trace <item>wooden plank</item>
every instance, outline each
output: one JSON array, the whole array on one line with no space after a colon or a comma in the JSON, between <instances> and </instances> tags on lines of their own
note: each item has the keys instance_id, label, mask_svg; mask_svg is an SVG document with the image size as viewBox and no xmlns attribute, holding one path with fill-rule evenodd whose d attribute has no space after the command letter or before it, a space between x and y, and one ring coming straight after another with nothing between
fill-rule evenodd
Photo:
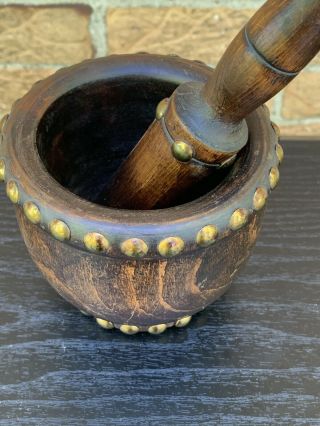
<instances>
[{"instance_id":1,"label":"wooden plank","mask_svg":"<svg viewBox=\"0 0 320 426\"><path fill-rule=\"evenodd\" d=\"M319 174L320 142L285 141L286 158L281 169L280 187L272 194L266 213L262 233L246 268L225 296L194 319L186 329L169 330L159 337L146 335L126 336L116 331L105 331L60 298L41 277L29 257L18 232L13 209L1 191L0 228L0 305L1 309L0 360L0 424L7 425L203 425L320 425L320 409L319 399L320 389L320 218Z\"/></svg>"}]
</instances>

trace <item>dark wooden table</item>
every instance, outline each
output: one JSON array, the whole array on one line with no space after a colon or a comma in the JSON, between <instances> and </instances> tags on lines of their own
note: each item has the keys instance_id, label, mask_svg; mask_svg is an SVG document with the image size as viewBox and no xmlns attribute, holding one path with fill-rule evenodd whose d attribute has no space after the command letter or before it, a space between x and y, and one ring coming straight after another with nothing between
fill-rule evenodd
<instances>
[{"instance_id":1,"label":"dark wooden table","mask_svg":"<svg viewBox=\"0 0 320 426\"><path fill-rule=\"evenodd\" d=\"M158 337L146 335L126 336L116 331L106 331L98 327L93 319L85 317L58 296L42 278L30 259L18 232L13 209L1 190L0 233L1 337L0 362L1 397L0 410L1 425L165 425L320 425L320 141L292 141L284 143L286 156L281 172L280 186L273 194L267 208L262 233L248 265L227 294L203 313L195 317L187 329L171 330Z\"/></svg>"}]
</instances>

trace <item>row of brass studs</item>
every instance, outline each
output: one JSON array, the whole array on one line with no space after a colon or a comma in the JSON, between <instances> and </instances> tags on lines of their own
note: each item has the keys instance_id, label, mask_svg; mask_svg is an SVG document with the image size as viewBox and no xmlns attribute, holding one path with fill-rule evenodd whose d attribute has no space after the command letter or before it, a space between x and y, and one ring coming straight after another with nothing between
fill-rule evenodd
<instances>
[{"instance_id":1,"label":"row of brass studs","mask_svg":"<svg viewBox=\"0 0 320 426\"><path fill-rule=\"evenodd\" d=\"M157 249L160 255L164 257L172 257L182 252L185 245L183 239L177 236L171 236L164 239L158 244ZM121 243L120 248L123 253L130 257L139 258L145 256L148 251L148 246L142 239L136 238L131 238ZM90 232L85 235L83 241L86 248L91 252L107 252L110 248L110 243L106 237L96 232ZM216 241L218 234L218 228L214 225L209 224L203 227L196 235L196 241L197 245L204 247L208 246ZM61 241L65 241L71 239L71 231L66 223L59 219L55 219L49 223L49 229L52 235L57 239ZM238 230L247 223L249 211L243 208L239 208L232 213L229 222L229 226L231 230ZM31 201L27 201L23 205L24 212L29 221L34 224L39 224L41 221L41 213L37 205ZM268 194L267 189L258 186L253 197L253 209L257 211L264 207ZM17 184L13 179L7 182L6 192L9 198L15 204L19 202L20 198L20 194ZM277 167L271 167L269 174L269 185L271 189L275 188L279 180L279 171ZM0 180L4 181L6 176L6 168L4 160L0 159ZM279 163L283 161L283 149L277 142L275 150ZM157 112L157 117L161 116L167 104L166 98L158 105ZM279 128L272 122L272 127L279 138Z\"/></svg>"},{"instance_id":2,"label":"row of brass studs","mask_svg":"<svg viewBox=\"0 0 320 426\"><path fill-rule=\"evenodd\" d=\"M156 335L164 332L170 325L163 323L164 324L159 324L151 326L147 329L148 333ZM126 334L131 335L135 334L141 331L139 327L134 325L122 324L119 330ZM176 327L180 328L184 327L190 323L192 316L185 316L185 317L178 319L173 325ZM114 324L110 321L99 318L96 318L96 322L103 328L109 330L114 328Z\"/></svg>"},{"instance_id":3,"label":"row of brass studs","mask_svg":"<svg viewBox=\"0 0 320 426\"><path fill-rule=\"evenodd\" d=\"M172 257L182 252L185 245L184 241L179 236L171 236L162 240L158 245L157 249L160 255L164 257ZM148 246L144 241L138 238L131 238L121 243L120 247L122 252L126 255L130 257L140 258L146 255L148 251ZM106 237L96 232L86 233L83 241L86 248L91 252L107 252L110 248L110 243ZM218 228L214 225L206 225L196 234L196 243L200 246L205 247L215 242L218 235ZM52 235L58 240L65 241L71 239L71 232L67 224L61 220L55 219L49 223L49 229ZM230 218L229 225L230 229L235 231L245 225L248 219L249 211L243 208L239 208L233 212ZM39 208L32 201L28 201L23 204L23 209L26 216L32 224L39 224L41 221L41 214ZM266 188L260 187L255 192L253 199L253 208L257 211L264 207L268 194ZM14 181L10 180L7 184L7 194L10 200L15 204L19 202L20 195L17 185ZM279 173L278 168L272 166L269 176L269 182L271 189L274 189L279 180ZM0 163L0 177L3 178L3 168Z\"/></svg>"}]
</instances>

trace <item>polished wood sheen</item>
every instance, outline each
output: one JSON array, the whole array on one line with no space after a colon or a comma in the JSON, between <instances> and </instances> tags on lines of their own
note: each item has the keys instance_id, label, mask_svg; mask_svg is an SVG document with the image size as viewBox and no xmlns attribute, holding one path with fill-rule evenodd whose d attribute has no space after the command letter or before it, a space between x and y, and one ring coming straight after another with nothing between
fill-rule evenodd
<instances>
[{"instance_id":1,"label":"polished wood sheen","mask_svg":"<svg viewBox=\"0 0 320 426\"><path fill-rule=\"evenodd\" d=\"M212 77L206 84L203 91L204 98L214 109L222 120L229 122L237 122L260 105L268 100L282 89L307 65L320 49L320 0L269 0L255 14L232 42L218 64Z\"/></svg>"},{"instance_id":2,"label":"polished wood sheen","mask_svg":"<svg viewBox=\"0 0 320 426\"><path fill-rule=\"evenodd\" d=\"M194 157L207 163L219 165L223 161L233 156L246 142L246 135L244 117L271 98L288 84L309 61L313 58L320 48L320 0L269 0L257 12L231 43L212 75L204 86L189 86L186 91L183 85L175 91L171 98L167 112L162 120L154 120L134 150L119 169L111 186L103 188L105 205L125 208L148 209L169 206L210 174L216 170L203 164L195 167L193 163L180 163L170 153L170 143L171 139L189 143L194 152ZM231 138L238 139L238 145L233 141L233 149L228 149ZM164 123L168 131L165 135L163 128ZM190 92L194 91L194 96L190 96Z\"/></svg>"},{"instance_id":3,"label":"polished wood sheen","mask_svg":"<svg viewBox=\"0 0 320 426\"><path fill-rule=\"evenodd\" d=\"M261 8L252 18L246 26L248 37L255 48L271 65L281 70L291 73L300 72L317 53L320 47L320 28L319 17L320 11L319 0L273 0L264 4Z\"/></svg>"}]
</instances>

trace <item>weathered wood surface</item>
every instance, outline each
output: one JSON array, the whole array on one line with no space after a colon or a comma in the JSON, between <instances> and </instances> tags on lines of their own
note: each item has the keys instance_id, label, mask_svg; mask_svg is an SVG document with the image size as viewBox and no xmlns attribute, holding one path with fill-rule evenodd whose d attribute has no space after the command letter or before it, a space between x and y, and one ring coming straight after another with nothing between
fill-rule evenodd
<instances>
[{"instance_id":1,"label":"weathered wood surface","mask_svg":"<svg viewBox=\"0 0 320 426\"><path fill-rule=\"evenodd\" d=\"M313 141L302 143L298 141L285 143L286 158L281 169L281 182L268 204L261 236L245 270L224 297L194 319L186 329L170 330L160 336L140 335L128 337L117 332L100 329L92 319L83 316L59 297L43 280L27 254L18 232L13 208L5 198L1 187L0 233L0 301L1 319L0 378L1 384L0 425L162 425L320 425L320 419L320 218L319 172L320 143Z\"/></svg>"}]
</instances>

